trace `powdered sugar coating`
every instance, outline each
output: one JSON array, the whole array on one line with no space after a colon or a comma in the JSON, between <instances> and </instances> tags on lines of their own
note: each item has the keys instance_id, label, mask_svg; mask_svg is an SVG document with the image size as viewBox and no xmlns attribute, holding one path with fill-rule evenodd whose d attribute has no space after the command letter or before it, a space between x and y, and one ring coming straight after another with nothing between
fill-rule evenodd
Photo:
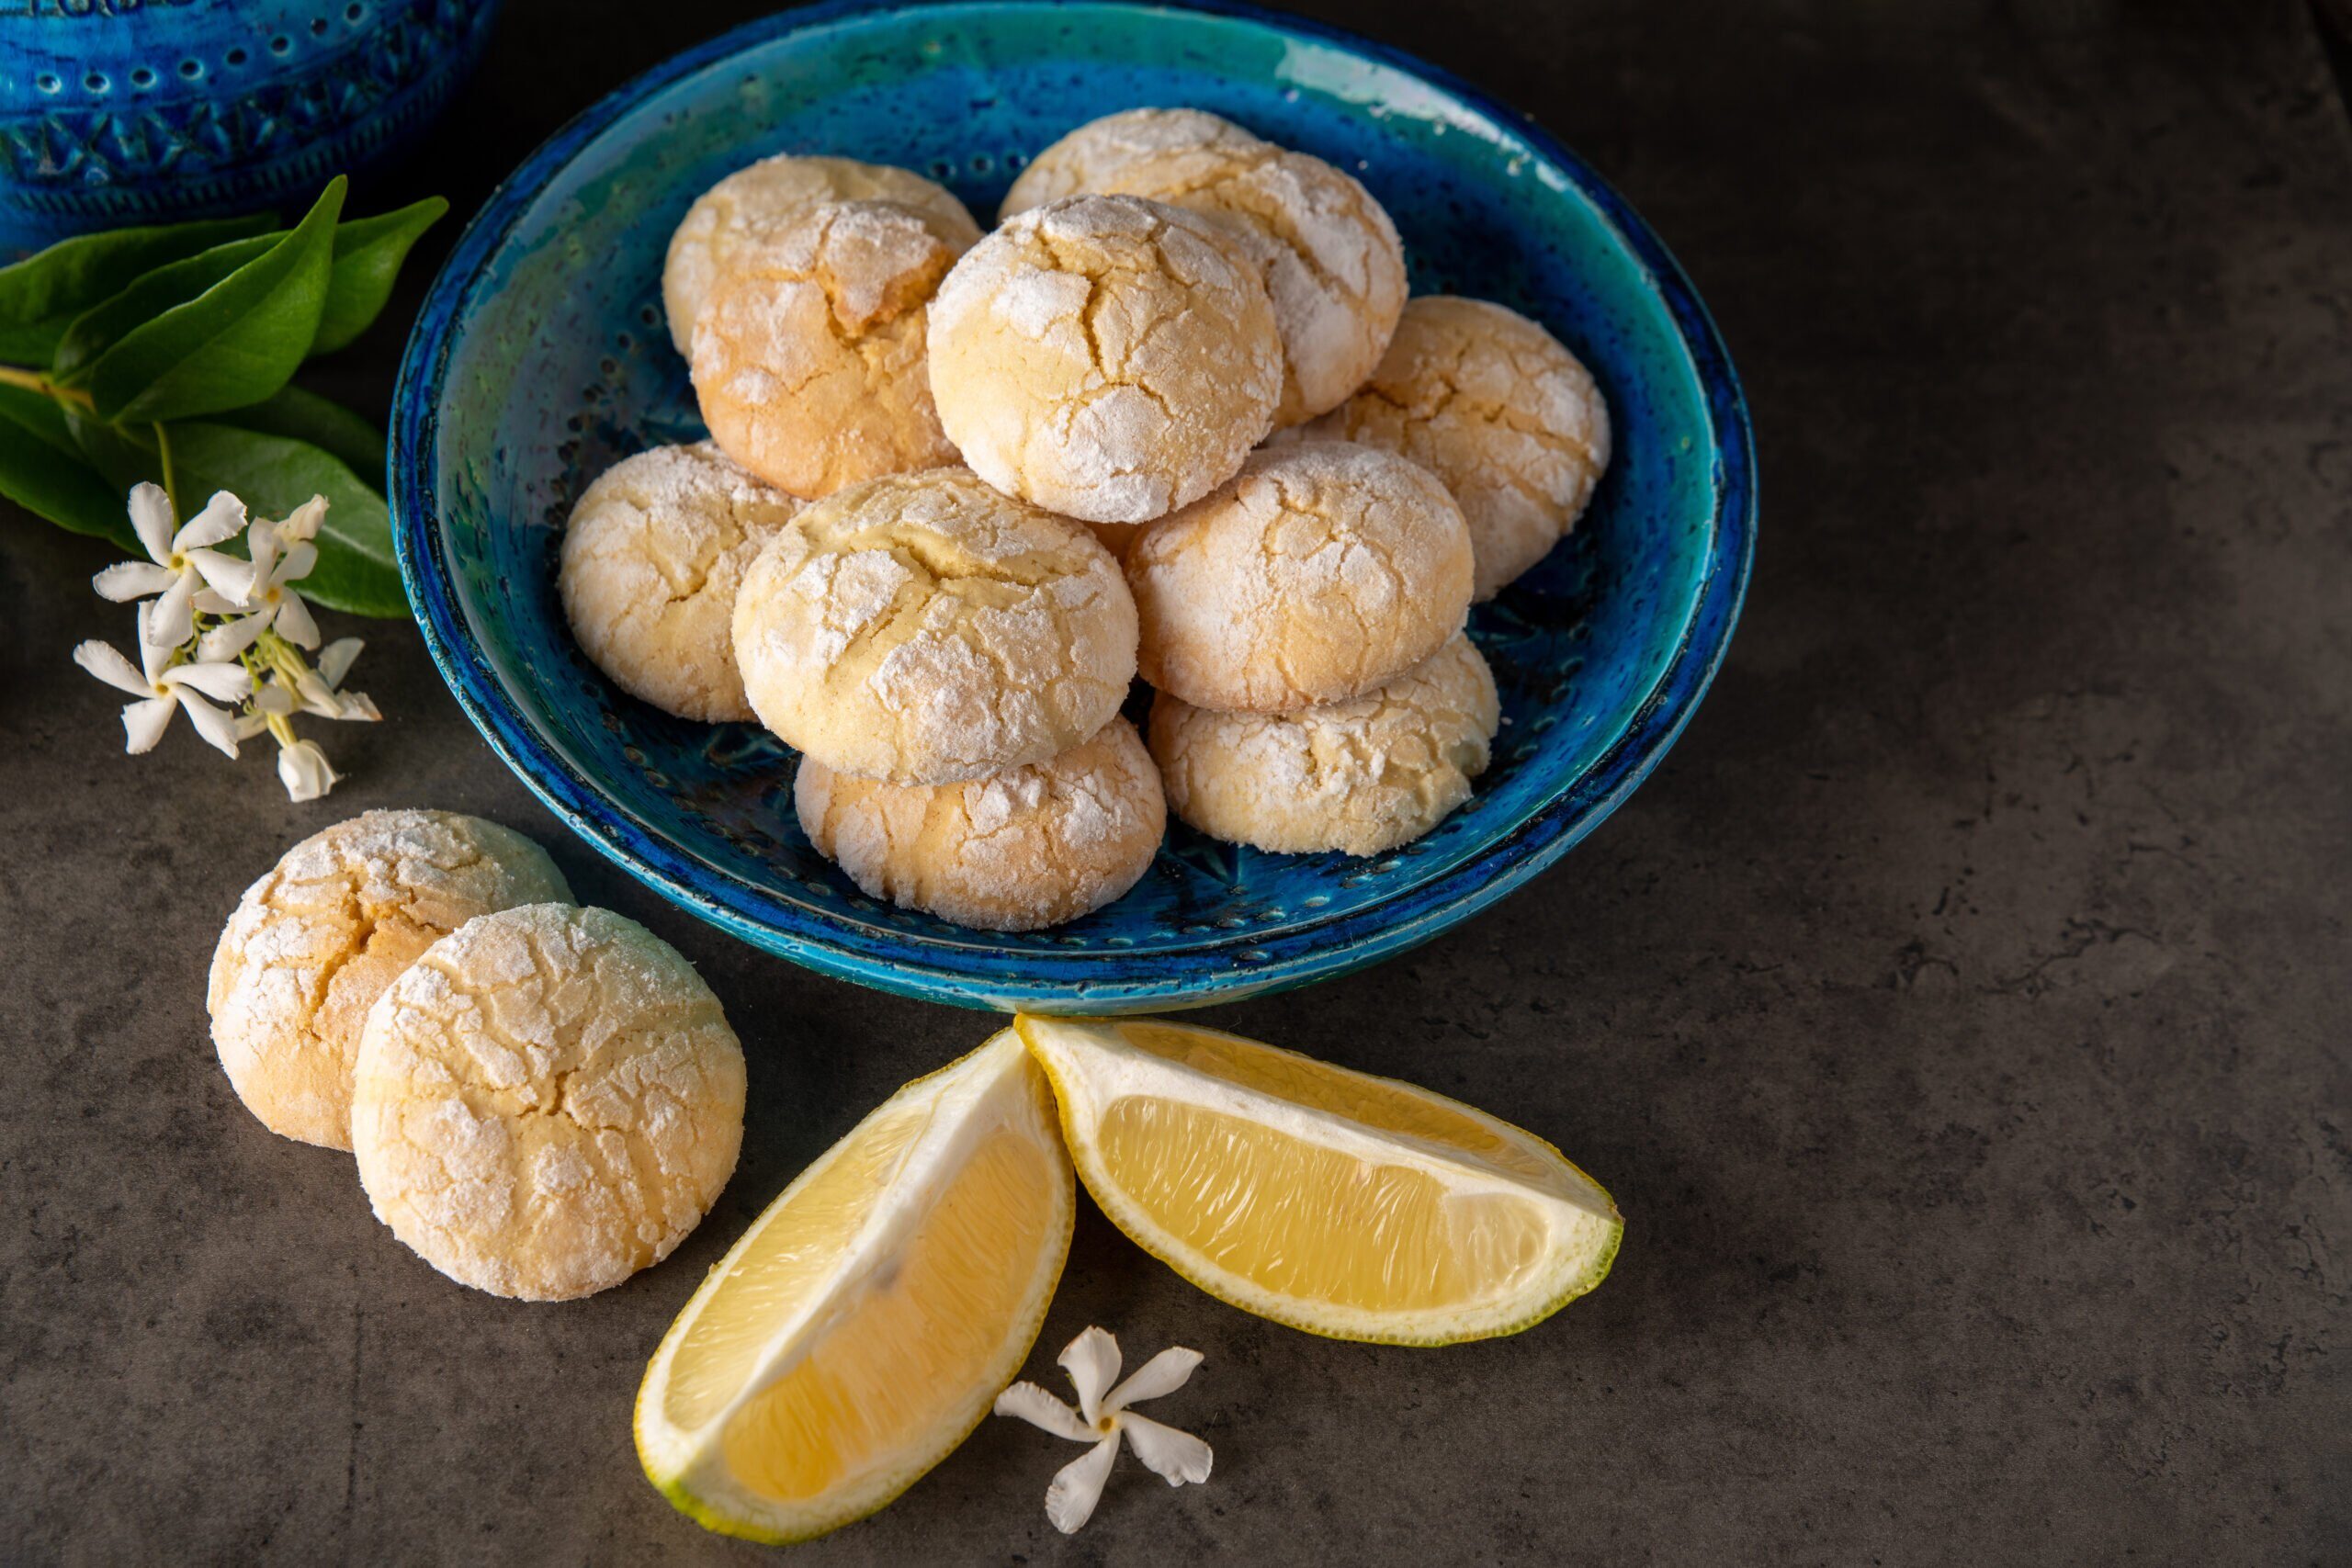
<instances>
[{"instance_id":1,"label":"powdered sugar coating","mask_svg":"<svg viewBox=\"0 0 2352 1568\"><path fill-rule=\"evenodd\" d=\"M943 426L971 468L996 488L1069 516L1102 524L1154 519L1223 483L1269 430L1282 387L1282 355L1271 303L1231 237L1188 212L1136 198L1079 196L1019 214L966 254L941 287L930 310L931 382Z\"/></svg>"},{"instance_id":2,"label":"powdered sugar coating","mask_svg":"<svg viewBox=\"0 0 2352 1568\"><path fill-rule=\"evenodd\" d=\"M1157 153L1210 146L1245 148L1263 145L1260 139L1230 121L1200 109L1140 107L1114 113L1081 125L1040 152L1014 181L999 209L999 221L1064 197L1108 189L1106 182L1127 165Z\"/></svg>"},{"instance_id":3,"label":"powdered sugar coating","mask_svg":"<svg viewBox=\"0 0 2352 1568\"><path fill-rule=\"evenodd\" d=\"M673 341L682 354L689 353L695 323L719 281L731 272L737 257L788 235L812 209L830 202L890 202L922 212L958 252L977 242L980 232L966 207L945 188L908 170L839 158L783 155L757 162L722 179L696 199L669 243L662 276L663 301Z\"/></svg>"},{"instance_id":4,"label":"powdered sugar coating","mask_svg":"<svg viewBox=\"0 0 2352 1568\"><path fill-rule=\"evenodd\" d=\"M625 459L592 481L572 512L561 547L559 589L572 632L593 662L626 692L679 716L708 722L752 718L734 660L731 627L733 604L744 572L770 536L801 509L802 502L764 483L707 443L650 449Z\"/></svg>"},{"instance_id":5,"label":"powdered sugar coating","mask_svg":"<svg viewBox=\"0 0 2352 1568\"><path fill-rule=\"evenodd\" d=\"M1278 852L1340 852L1358 856L1385 852L1426 833L1471 795L1471 781L1485 770L1500 717L1497 692L1487 663L1466 636L1457 635L1432 657L1363 697L1285 715L1211 712L1192 706L1163 692L1157 696L1150 719L1151 752L1161 769L1170 807L1185 822L1214 837Z\"/></svg>"},{"instance_id":6,"label":"powdered sugar coating","mask_svg":"<svg viewBox=\"0 0 2352 1568\"><path fill-rule=\"evenodd\" d=\"M1309 428L1312 434L1365 442L1401 453L1436 473L1454 494L1469 524L1476 567L1476 598L1487 600L1541 559L1580 517L1611 458L1611 429L1606 403L1587 368L1543 326L1498 304L1439 295L1412 299L1379 366L1363 389Z\"/></svg>"},{"instance_id":7,"label":"powdered sugar coating","mask_svg":"<svg viewBox=\"0 0 2352 1568\"><path fill-rule=\"evenodd\" d=\"M697 400L715 441L744 467L792 494L812 498L873 477L955 460L934 410L924 360L927 301L967 242L927 210L885 200L820 203L758 245L737 250L715 278L693 334L690 360Z\"/></svg>"},{"instance_id":8,"label":"powdered sugar coating","mask_svg":"<svg viewBox=\"0 0 2352 1568\"><path fill-rule=\"evenodd\" d=\"M1121 897L1148 870L1165 831L1166 809L1159 773L1131 724L1114 717L1095 738L1046 761L948 786L906 786L854 778L804 758L796 779L795 802L801 825L819 852L835 860L865 894L978 929L1027 931L1074 919Z\"/></svg>"},{"instance_id":9,"label":"powdered sugar coating","mask_svg":"<svg viewBox=\"0 0 2352 1568\"><path fill-rule=\"evenodd\" d=\"M733 637L750 703L763 723L788 743L838 771L908 784L951 784L1049 759L1092 736L1117 712L1136 669L1136 606L1114 559L1080 526L999 492L963 468L876 479L815 503L784 528L753 564L737 601Z\"/></svg>"},{"instance_id":10,"label":"powdered sugar coating","mask_svg":"<svg viewBox=\"0 0 2352 1568\"><path fill-rule=\"evenodd\" d=\"M1431 655L1464 625L1472 581L1471 546L1460 510L1433 475L1391 452L1347 443L1308 442L1266 448L1253 455L1233 482L1140 534L1124 558L1141 626L1140 669L1146 680L1197 706L1279 713L1360 695Z\"/></svg>"},{"instance_id":11,"label":"powdered sugar coating","mask_svg":"<svg viewBox=\"0 0 2352 1568\"><path fill-rule=\"evenodd\" d=\"M207 1001L219 1057L238 1096L264 1124L282 1136L333 1148L350 1149L353 1078L366 1014L378 998L432 943L478 916L526 903L571 899L567 882L537 844L497 824L446 811L370 811L305 838L245 891L221 934L210 966Z\"/></svg>"},{"instance_id":12,"label":"powdered sugar coating","mask_svg":"<svg viewBox=\"0 0 2352 1568\"><path fill-rule=\"evenodd\" d=\"M1213 219L1228 228L1260 274L1272 303L1285 360L1284 385L1276 426L1292 426L1338 405L1359 387L1381 359L1406 301L1408 283L1401 241L1386 211L1356 179L1318 158L1259 142L1252 145L1212 144L1159 153L1124 164L1102 188L1166 202Z\"/></svg>"},{"instance_id":13,"label":"powdered sugar coating","mask_svg":"<svg viewBox=\"0 0 2352 1568\"><path fill-rule=\"evenodd\" d=\"M666 1256L701 1220L732 1172L741 1145L745 1092L744 1056L717 999L684 957L637 924L611 912L544 902L477 919L432 946L379 1000L368 1017L357 1068L352 1126L359 1175L376 1213L401 1240L451 1279L497 1295L561 1301L604 1290Z\"/></svg>"}]
</instances>

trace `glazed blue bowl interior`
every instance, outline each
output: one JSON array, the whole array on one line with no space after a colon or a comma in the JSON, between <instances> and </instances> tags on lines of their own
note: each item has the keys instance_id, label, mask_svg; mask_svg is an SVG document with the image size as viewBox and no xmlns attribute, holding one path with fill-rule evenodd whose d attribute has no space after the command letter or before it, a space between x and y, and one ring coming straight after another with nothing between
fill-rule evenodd
<instances>
[{"instance_id":1,"label":"glazed blue bowl interior","mask_svg":"<svg viewBox=\"0 0 2352 1568\"><path fill-rule=\"evenodd\" d=\"M844 978L964 1005L1100 1011L1175 1008L1329 976L1426 938L1533 875L1614 807L1670 744L1723 653L1745 581L1754 520L1749 436L1735 378L1702 310L1655 237L1590 172L1515 115L1392 51L1254 13L1029 1L789 12L714 41L632 83L560 133L503 186L466 233L435 287L409 348L396 410L391 477L401 565L436 659L470 715L516 771L589 841L677 901L758 945ZM1353 172L1388 209L1407 243L1415 288L1496 299L1543 321L1592 367L1613 413L1616 456L1589 513L1545 562L1472 617L1504 697L1504 727L1474 800L1420 841L1378 858L1271 855L1214 843L1176 824L1156 865L1126 897L1091 917L1037 934L977 932L868 899L807 844L791 810L794 755L757 728L679 721L617 693L570 636L554 586L560 531L586 482L628 453L703 434L687 374L665 331L658 287L666 241L697 193L747 161L781 152L836 153L927 171L987 218L1024 158L1080 121L1133 105L1199 105Z\"/></svg>"}]
</instances>

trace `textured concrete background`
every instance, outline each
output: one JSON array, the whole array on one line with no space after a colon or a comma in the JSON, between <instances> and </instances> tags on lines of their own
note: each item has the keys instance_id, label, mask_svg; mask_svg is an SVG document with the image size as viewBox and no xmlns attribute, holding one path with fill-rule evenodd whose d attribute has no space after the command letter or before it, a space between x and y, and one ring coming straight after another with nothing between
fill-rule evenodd
<instances>
[{"instance_id":1,"label":"textured concrete background","mask_svg":"<svg viewBox=\"0 0 2352 1568\"><path fill-rule=\"evenodd\" d=\"M1088 1211L1031 1375L1083 1324L1113 1325L1135 1354L1184 1341L1209 1361L1159 1413L1216 1445L1214 1482L1173 1494L1125 1461L1092 1526L1065 1544L1039 1509L1066 1444L994 1421L885 1515L797 1553L809 1563L1327 1560L1339 1562L2342 1562L2352 1559L2352 1403L2343 1331L2352 1259L2352 134L2310 14L2298 4L1572 0L1532 8L1493 4L1321 6L1516 100L1597 163L1657 224L1715 308L1756 403L1766 502L1758 578L1726 671L1677 751L1625 809L1540 883L1453 935L1369 975L1215 1014L1216 1022L1506 1111L1560 1144L1615 1190L1631 1228L1607 1286L1525 1337L1436 1353L1343 1346L1274 1328L1195 1294ZM653 899L563 834L472 735L407 628L378 626L359 671L390 719L327 737L351 777L328 807L289 807L260 755L233 769L180 731L147 759L122 758L112 697L65 662L74 641L126 626L82 586L106 549L0 518L6 667L0 683L0 1557L12 1562L751 1562L670 1511L637 1474L628 1417L641 1362L706 1268L799 1167L901 1081L977 1041L983 1020L859 991L757 956ZM540 836L586 897L639 917L699 963L747 1038L753 1100L743 1165L716 1213L673 1262L587 1303L536 1308L476 1296L437 1277L371 1221L345 1156L274 1140L238 1108L205 1038L203 966L235 894L297 836L364 806L426 804L488 814ZM368 210L430 187L469 205L561 118L639 66L758 6L514 2L486 68L416 170L354 198ZM388 322L335 373L354 400L381 408L401 330Z\"/></svg>"}]
</instances>

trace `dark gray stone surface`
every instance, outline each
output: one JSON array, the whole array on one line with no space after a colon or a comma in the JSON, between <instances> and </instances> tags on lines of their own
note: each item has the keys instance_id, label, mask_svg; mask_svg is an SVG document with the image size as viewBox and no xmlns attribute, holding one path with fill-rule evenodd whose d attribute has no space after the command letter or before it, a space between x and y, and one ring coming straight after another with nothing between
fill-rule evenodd
<instances>
[{"instance_id":1,"label":"dark gray stone surface","mask_svg":"<svg viewBox=\"0 0 2352 1568\"><path fill-rule=\"evenodd\" d=\"M1578 146L1657 222L1717 310L1757 407L1766 517L1747 615L1718 686L1658 776L1558 870L1458 932L1369 975L1216 1014L1218 1023L1496 1107L1558 1142L1615 1190L1630 1230L1603 1289L1522 1337L1434 1353L1343 1346L1226 1310L1134 1250L1089 1208L1032 1373L1081 1325L1113 1325L1136 1353L1182 1340L1209 1361L1160 1412L1216 1443L1214 1482L1173 1494L1125 1461L1089 1530L1064 1544L1039 1510L1046 1478L1073 1450L1023 1426L993 1421L892 1509L797 1554L809 1562L2341 1562L2352 1559L2352 1400L2343 1334L2352 1259L2352 137L2309 11L2290 3L1581 0L1360 7L1348 19L1486 84ZM406 627L378 626L359 671L389 721L329 738L350 778L327 808L288 807L259 755L234 769L180 732L147 759L121 757L111 697L65 662L76 639L127 633L83 585L107 550L0 516L6 677L0 681L0 1557L11 1562L748 1562L671 1511L638 1476L628 1417L641 1362L706 1268L799 1167L899 1083L978 1040L984 1020L858 991L755 955L658 902L563 834L475 739ZM485 813L539 835L587 897L641 918L700 964L747 1038L753 1102L742 1167L715 1215L672 1262L601 1298L552 1308L498 1303L443 1280L375 1224L344 1156L273 1139L238 1108L206 1040L203 969L235 894L296 837L362 807L416 803ZM415 168L357 203L439 187L464 205L592 95L753 6L514 3L485 71ZM401 330L383 326L334 374L349 397L380 408Z\"/></svg>"}]
</instances>

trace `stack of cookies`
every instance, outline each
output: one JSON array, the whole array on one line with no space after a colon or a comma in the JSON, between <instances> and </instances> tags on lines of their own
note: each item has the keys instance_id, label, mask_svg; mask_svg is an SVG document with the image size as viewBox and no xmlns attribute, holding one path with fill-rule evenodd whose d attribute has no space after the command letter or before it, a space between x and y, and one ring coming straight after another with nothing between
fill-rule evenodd
<instances>
[{"instance_id":1,"label":"stack of cookies","mask_svg":"<svg viewBox=\"0 0 2352 1568\"><path fill-rule=\"evenodd\" d=\"M589 486L563 544L560 592L582 646L619 686L669 711L703 721L755 718L802 753L795 802L808 838L870 895L986 929L1034 930L1118 898L1149 866L1170 808L1204 833L1273 852L1379 854L1426 832L1469 795L1499 722L1494 680L1464 630L1469 608L1533 565L1579 515L1609 457L1609 419L1592 378L1549 333L1499 305L1408 295L1403 249L1387 214L1352 176L1197 109L1136 109L1081 126L1028 164L986 237L952 194L910 172L825 157L774 157L726 178L698 199L671 242L662 293L713 441L632 457ZM1147 747L1118 712L1137 671L1156 688Z\"/></svg>"},{"instance_id":2,"label":"stack of cookies","mask_svg":"<svg viewBox=\"0 0 2352 1568\"><path fill-rule=\"evenodd\" d=\"M567 880L537 843L493 822L442 810L372 810L299 842L245 892L217 943L206 997L219 1057L241 1101L274 1134L355 1154L358 1178L376 1215L445 1276L495 1295L564 1301L608 1288L666 1257L706 1215L735 1168L747 1091L743 1052L717 998L685 958L639 924L605 909L576 908Z\"/></svg>"}]
</instances>

